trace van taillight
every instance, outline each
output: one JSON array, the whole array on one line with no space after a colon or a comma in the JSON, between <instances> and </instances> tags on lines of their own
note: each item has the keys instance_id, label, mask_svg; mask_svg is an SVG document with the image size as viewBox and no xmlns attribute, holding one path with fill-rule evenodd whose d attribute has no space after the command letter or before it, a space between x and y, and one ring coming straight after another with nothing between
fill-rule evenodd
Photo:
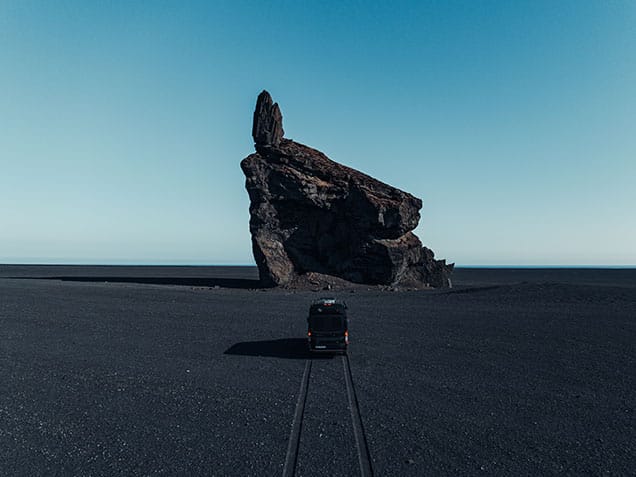
<instances>
[{"instance_id":1,"label":"van taillight","mask_svg":"<svg viewBox=\"0 0 636 477\"><path fill-rule=\"evenodd\" d=\"M311 331L308 331L307 334L308 337L311 337Z\"/></svg>"}]
</instances>

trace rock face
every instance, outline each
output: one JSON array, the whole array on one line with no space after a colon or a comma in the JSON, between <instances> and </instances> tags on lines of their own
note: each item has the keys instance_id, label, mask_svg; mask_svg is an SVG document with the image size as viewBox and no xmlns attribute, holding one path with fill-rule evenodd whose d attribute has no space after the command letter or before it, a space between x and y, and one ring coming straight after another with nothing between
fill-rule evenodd
<instances>
[{"instance_id":1,"label":"rock face","mask_svg":"<svg viewBox=\"0 0 636 477\"><path fill-rule=\"evenodd\" d=\"M240 163L246 178L246 186L250 199L250 227L254 255L263 286L286 286L308 273L336 276L349 282L408 287L449 287L453 264L447 265L444 260L435 260L433 252L423 246L417 236L412 233L420 218L421 200L362 173L331 160L321 152L283 137L282 116L278 107L264 90L258 97L252 130L256 151Z\"/></svg>"}]
</instances>

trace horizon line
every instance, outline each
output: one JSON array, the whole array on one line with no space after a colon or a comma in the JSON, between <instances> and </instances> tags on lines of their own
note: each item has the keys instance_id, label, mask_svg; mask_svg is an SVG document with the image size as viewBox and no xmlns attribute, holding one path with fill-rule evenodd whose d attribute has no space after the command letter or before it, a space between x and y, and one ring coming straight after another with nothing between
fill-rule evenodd
<instances>
[{"instance_id":1,"label":"horizon line","mask_svg":"<svg viewBox=\"0 0 636 477\"><path fill-rule=\"evenodd\" d=\"M8 263L0 262L0 266L84 266L88 267L92 266L97 267L107 266L116 267L120 266L161 267L252 267L257 268L256 264L250 263L198 263L176 262L138 262L128 261L96 262L78 261L60 262L57 261L53 262L18 262ZM636 269L636 264L627 264L623 265L609 264L541 264L537 265L527 264L459 264L455 263L455 268L462 269Z\"/></svg>"}]
</instances>

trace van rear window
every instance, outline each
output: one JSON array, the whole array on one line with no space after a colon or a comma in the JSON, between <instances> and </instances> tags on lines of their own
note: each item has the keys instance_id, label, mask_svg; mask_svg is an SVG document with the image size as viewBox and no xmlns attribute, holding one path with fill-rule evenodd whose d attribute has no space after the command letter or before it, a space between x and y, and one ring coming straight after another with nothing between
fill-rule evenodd
<instances>
[{"instance_id":1,"label":"van rear window","mask_svg":"<svg viewBox=\"0 0 636 477\"><path fill-rule=\"evenodd\" d=\"M316 305L312 305L310 308L310 314L338 314L342 315L346 314L345 307L340 304L330 305L332 306Z\"/></svg>"},{"instance_id":2,"label":"van rear window","mask_svg":"<svg viewBox=\"0 0 636 477\"><path fill-rule=\"evenodd\" d=\"M310 319L310 326L312 330L317 331L337 331L343 329L343 318L337 315L320 315L316 316L312 316Z\"/></svg>"}]
</instances>

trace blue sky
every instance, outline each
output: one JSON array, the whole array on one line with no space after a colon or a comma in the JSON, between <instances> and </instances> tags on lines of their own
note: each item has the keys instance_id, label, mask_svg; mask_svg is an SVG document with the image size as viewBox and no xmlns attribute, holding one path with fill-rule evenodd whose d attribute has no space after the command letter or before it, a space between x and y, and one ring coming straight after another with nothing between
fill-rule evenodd
<instances>
[{"instance_id":1,"label":"blue sky","mask_svg":"<svg viewBox=\"0 0 636 477\"><path fill-rule=\"evenodd\" d=\"M330 158L361 170L423 199L422 219L416 233L439 256L464 265L636 265L636 3L603 1L439 1L389 2L357 1L311 2L290 1L114 2L0 0L0 263L126 263L253 264L248 225L248 199L238 162L253 151L250 122L257 94L265 87L281 106L286 136L324 151Z\"/></svg>"}]
</instances>

